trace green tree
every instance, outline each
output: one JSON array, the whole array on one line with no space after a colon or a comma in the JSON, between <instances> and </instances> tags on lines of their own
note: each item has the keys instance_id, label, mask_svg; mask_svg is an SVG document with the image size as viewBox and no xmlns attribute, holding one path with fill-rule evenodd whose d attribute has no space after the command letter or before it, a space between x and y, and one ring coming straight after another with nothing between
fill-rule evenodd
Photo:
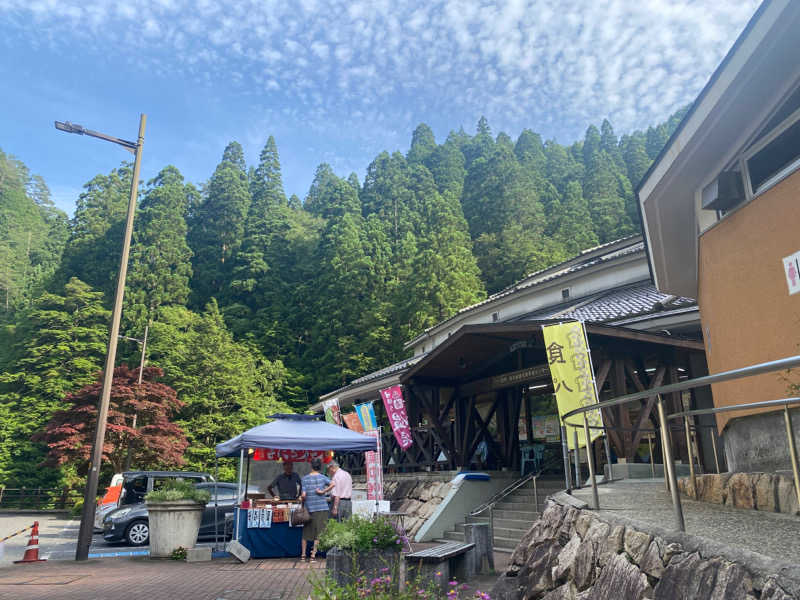
<instances>
[{"instance_id":1,"label":"green tree","mask_svg":"<svg viewBox=\"0 0 800 600\"><path fill-rule=\"evenodd\" d=\"M70 223L70 235L64 251L64 257L56 285L62 285L71 277L76 277L103 293L107 299L113 297L120 260L125 221L131 186L132 169L130 163L123 163L120 167L112 170L108 175L98 175L84 185L84 190L78 198L74 215Z\"/></svg>"},{"instance_id":2,"label":"green tree","mask_svg":"<svg viewBox=\"0 0 800 600\"><path fill-rule=\"evenodd\" d=\"M561 217L553 236L563 250L563 259L577 255L580 251L598 244L598 239L593 229L589 207L583 196L580 184L576 181L572 181L567 184L566 191L562 204Z\"/></svg>"},{"instance_id":3,"label":"green tree","mask_svg":"<svg viewBox=\"0 0 800 600\"><path fill-rule=\"evenodd\" d=\"M103 294L93 290L86 284L74 278L65 285L62 295L47 293L38 298L17 327L14 337L14 348L0 380L0 482L11 487L39 485L46 487L56 482L59 474L51 470L39 470L32 468L44 459L46 449L40 444L31 441L31 436L47 423L66 395L92 382L104 363L110 312L103 307Z\"/></svg>"},{"instance_id":4,"label":"green tree","mask_svg":"<svg viewBox=\"0 0 800 600\"><path fill-rule=\"evenodd\" d=\"M185 184L183 177L175 166L168 166L161 170L156 177L149 182L140 207L134 234L125 299L125 317L128 325L136 331L142 331L146 323L153 318L159 306L172 304L183 305L187 302L190 291L189 283L192 275L191 261L192 253L186 241L187 229L185 216L192 198L198 193L191 184Z\"/></svg>"},{"instance_id":5,"label":"green tree","mask_svg":"<svg viewBox=\"0 0 800 600\"><path fill-rule=\"evenodd\" d=\"M222 160L216 169L204 191L204 201L193 211L189 226L189 245L194 255L192 263L193 273L192 286L194 306L201 305L209 299L221 297L225 293L230 282L235 261L243 236L250 202L249 186L241 146L236 142L231 142L225 149Z\"/></svg>"},{"instance_id":6,"label":"green tree","mask_svg":"<svg viewBox=\"0 0 800 600\"><path fill-rule=\"evenodd\" d=\"M414 131L412 137L411 145L406 157L408 163L424 163L436 147L436 143L434 135L430 127L424 123L420 123Z\"/></svg>"},{"instance_id":7,"label":"green tree","mask_svg":"<svg viewBox=\"0 0 800 600\"><path fill-rule=\"evenodd\" d=\"M159 366L164 371L163 382L176 390L178 399L184 404L174 420L186 433L189 443L184 456L188 468L206 471L213 467L215 445L265 421L269 415L289 409L279 398L284 383L285 369L280 361L269 361L250 344L235 341L225 324L216 302L212 300L202 314L194 313L183 307L175 306L162 307L152 329L148 352L151 364ZM233 477L233 471L224 469L220 477Z\"/></svg>"}]
</instances>

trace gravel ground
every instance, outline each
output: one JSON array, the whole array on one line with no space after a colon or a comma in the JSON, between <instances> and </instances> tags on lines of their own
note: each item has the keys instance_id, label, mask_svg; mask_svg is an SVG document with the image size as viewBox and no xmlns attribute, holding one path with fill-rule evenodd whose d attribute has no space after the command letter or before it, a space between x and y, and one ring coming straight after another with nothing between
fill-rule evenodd
<instances>
[{"instance_id":1,"label":"gravel ground","mask_svg":"<svg viewBox=\"0 0 800 600\"><path fill-rule=\"evenodd\" d=\"M682 496L681 501L687 533L780 560L796 562L800 559L800 517L784 514L741 509L714 504L694 501ZM598 486L600 514L621 517L669 530L675 530L675 518L670 496L667 492L663 479L626 479ZM575 497L592 505L592 491L590 487L572 491Z\"/></svg>"}]
</instances>

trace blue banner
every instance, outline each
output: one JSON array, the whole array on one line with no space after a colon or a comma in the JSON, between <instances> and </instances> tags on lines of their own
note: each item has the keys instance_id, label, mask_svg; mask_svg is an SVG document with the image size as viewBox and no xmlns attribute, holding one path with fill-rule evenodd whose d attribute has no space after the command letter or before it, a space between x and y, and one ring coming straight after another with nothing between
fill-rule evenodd
<instances>
[{"instance_id":1,"label":"blue banner","mask_svg":"<svg viewBox=\"0 0 800 600\"><path fill-rule=\"evenodd\" d=\"M377 419L371 402L360 404L354 406L355 411L365 431L369 431L377 429Z\"/></svg>"}]
</instances>

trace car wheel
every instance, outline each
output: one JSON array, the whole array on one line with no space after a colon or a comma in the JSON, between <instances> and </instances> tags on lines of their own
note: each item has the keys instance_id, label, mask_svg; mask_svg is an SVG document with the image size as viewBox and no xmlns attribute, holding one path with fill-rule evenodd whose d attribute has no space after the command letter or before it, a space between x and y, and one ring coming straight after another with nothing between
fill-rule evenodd
<instances>
[{"instance_id":1,"label":"car wheel","mask_svg":"<svg viewBox=\"0 0 800 600\"><path fill-rule=\"evenodd\" d=\"M148 522L142 520L139 520L132 522L126 531L125 538L128 544L132 546L139 546L147 544L149 541L149 527Z\"/></svg>"}]
</instances>

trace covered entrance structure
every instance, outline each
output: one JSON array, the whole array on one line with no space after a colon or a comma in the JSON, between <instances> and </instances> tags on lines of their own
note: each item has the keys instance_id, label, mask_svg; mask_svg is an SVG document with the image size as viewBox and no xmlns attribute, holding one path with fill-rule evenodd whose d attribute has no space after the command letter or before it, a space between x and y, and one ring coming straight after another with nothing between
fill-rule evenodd
<instances>
[{"instance_id":1,"label":"covered entrance structure","mask_svg":"<svg viewBox=\"0 0 800 600\"><path fill-rule=\"evenodd\" d=\"M384 466L390 470L407 471L469 467L477 453L486 468L519 470L521 466L521 436L530 440L535 414L548 407L555 414L553 390L541 326L560 322L556 320L527 320L519 322L463 325L447 339L425 355L397 365L391 373L404 387L414 444L405 452L399 448L390 429L384 428L383 445ZM697 341L619 327L587 323L586 328L601 400L706 374L703 344ZM615 428L610 434L611 447L617 457L633 461L642 442L647 442L641 429L657 427L653 396L634 406L616 407L602 411L606 425ZM665 398L669 411L711 406L710 392L703 390ZM679 432L673 432L672 442L678 460L687 458L686 438ZM363 468L363 457L345 457L346 466L357 473ZM710 443L703 442L709 431L699 436L697 443L701 458ZM595 443L598 464L604 462L601 443ZM380 401L374 404L379 421L385 421Z\"/></svg>"}]
</instances>

